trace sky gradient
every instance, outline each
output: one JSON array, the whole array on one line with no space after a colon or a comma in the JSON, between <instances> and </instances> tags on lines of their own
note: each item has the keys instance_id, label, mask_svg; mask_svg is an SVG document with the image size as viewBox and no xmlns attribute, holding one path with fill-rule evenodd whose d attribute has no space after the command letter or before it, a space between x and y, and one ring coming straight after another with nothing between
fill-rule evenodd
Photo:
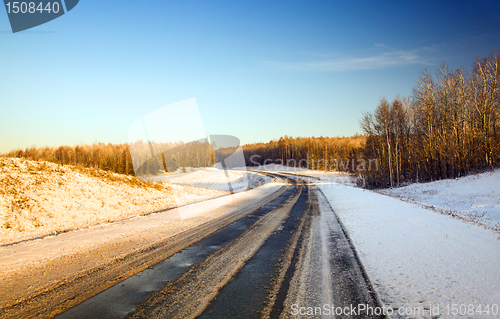
<instances>
[{"instance_id":1,"label":"sky gradient","mask_svg":"<svg viewBox=\"0 0 500 319\"><path fill-rule=\"evenodd\" d=\"M57 19L32 29L12 34L5 9L0 11L0 153L19 148L97 142L123 143L128 141L128 128L139 118L161 107L192 97L196 99L207 134L224 134L237 136L243 143L264 142L284 136L339 136L361 133L358 122L362 112L373 110L381 97L410 96L421 69L427 68L432 72L444 61L452 69L462 66L469 68L475 59L500 48L500 1L352 1L174 1L82 0L72 11Z\"/></svg>"}]
</instances>

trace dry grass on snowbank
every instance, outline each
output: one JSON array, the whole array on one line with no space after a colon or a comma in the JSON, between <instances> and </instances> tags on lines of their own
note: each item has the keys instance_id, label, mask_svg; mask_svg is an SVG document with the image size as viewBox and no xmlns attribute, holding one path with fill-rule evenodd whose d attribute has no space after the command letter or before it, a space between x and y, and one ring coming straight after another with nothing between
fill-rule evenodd
<instances>
[{"instance_id":1,"label":"dry grass on snowbank","mask_svg":"<svg viewBox=\"0 0 500 319\"><path fill-rule=\"evenodd\" d=\"M214 190L143 182L132 176L122 175L94 169L5 157L0 157L0 245L58 232L81 228L107 222L115 221L177 206L172 191L173 186L178 194L185 193L186 202L178 204L187 204L224 195L224 192Z\"/></svg>"}]
</instances>

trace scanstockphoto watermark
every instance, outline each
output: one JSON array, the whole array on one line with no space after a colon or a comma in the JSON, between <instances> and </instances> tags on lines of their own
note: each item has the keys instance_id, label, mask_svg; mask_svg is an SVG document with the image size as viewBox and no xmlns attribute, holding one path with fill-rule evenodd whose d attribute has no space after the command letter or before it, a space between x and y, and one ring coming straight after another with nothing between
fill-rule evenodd
<instances>
[{"instance_id":1,"label":"scanstockphoto watermark","mask_svg":"<svg viewBox=\"0 0 500 319\"><path fill-rule=\"evenodd\" d=\"M442 315L448 316L488 317L492 316L497 317L500 313L499 304L472 304L434 304L413 306L393 307L389 306L375 307L365 304L361 304L345 306L336 306L332 304L324 304L321 306L301 306L297 304L293 304L290 309L290 314L295 317L299 318L304 317L319 316L326 317L353 317L358 316L362 317L366 316L371 317L391 316L402 317L438 317Z\"/></svg>"},{"instance_id":2,"label":"scanstockphoto watermark","mask_svg":"<svg viewBox=\"0 0 500 319\"><path fill-rule=\"evenodd\" d=\"M425 306L407 307L402 307L395 309L390 306L375 307L367 304L362 304L343 306L338 306L331 304L324 304L321 306L301 306L297 304L293 304L290 309L290 314L295 317L308 317L312 316L316 317L320 316L343 317L355 317L359 316L363 317L366 316L370 317L393 316L393 315L400 316L420 317L425 316L437 316L441 315L441 310L439 305L424 307Z\"/></svg>"},{"instance_id":3,"label":"scanstockphoto watermark","mask_svg":"<svg viewBox=\"0 0 500 319\"><path fill-rule=\"evenodd\" d=\"M290 314L295 317L308 317L312 316L316 317L321 316L329 316L333 317L340 316L344 317L371 316L369 317L378 316L392 316L395 312L393 308L384 306L382 307L374 307L367 304L361 304L345 306L338 306L331 304L324 304L321 306L300 306L297 304L293 304L290 310Z\"/></svg>"},{"instance_id":4,"label":"scanstockphoto watermark","mask_svg":"<svg viewBox=\"0 0 500 319\"><path fill-rule=\"evenodd\" d=\"M262 157L259 155L252 155L250 158L251 165L258 166L264 166L264 167L273 165L276 170L283 170L287 168L291 168L327 171L334 171L355 172L360 173L370 171L379 171L379 160L377 159L354 158L346 159L317 159L311 158L308 153L305 159L296 160L292 159L283 160L281 159L266 159L262 161Z\"/></svg>"}]
</instances>

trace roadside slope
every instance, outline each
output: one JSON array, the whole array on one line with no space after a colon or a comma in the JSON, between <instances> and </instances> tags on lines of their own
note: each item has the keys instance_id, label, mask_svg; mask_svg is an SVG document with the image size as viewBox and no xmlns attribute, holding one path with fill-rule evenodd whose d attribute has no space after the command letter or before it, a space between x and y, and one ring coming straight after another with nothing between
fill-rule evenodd
<instances>
[{"instance_id":1,"label":"roadside slope","mask_svg":"<svg viewBox=\"0 0 500 319\"><path fill-rule=\"evenodd\" d=\"M0 247L0 295L0 315L6 318L27 317L50 317L72 306L153 265L200 240L220 228L231 223L277 196L287 187L281 180L252 190L184 206L179 209L173 209L112 223L98 225L80 230L6 246Z\"/></svg>"},{"instance_id":2,"label":"roadside slope","mask_svg":"<svg viewBox=\"0 0 500 319\"><path fill-rule=\"evenodd\" d=\"M210 189L159 183L145 183L134 177L112 173L100 170L16 158L0 157L0 246L32 238L129 218L174 207L178 204L184 205L226 195L226 192ZM178 197L173 197L173 189Z\"/></svg>"}]
</instances>

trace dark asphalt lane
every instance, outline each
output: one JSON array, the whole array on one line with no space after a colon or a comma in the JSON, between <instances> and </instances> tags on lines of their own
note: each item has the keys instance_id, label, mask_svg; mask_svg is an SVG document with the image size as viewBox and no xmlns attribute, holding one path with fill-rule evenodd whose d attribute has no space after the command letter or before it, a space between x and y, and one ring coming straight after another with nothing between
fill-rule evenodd
<instances>
[{"instance_id":1,"label":"dark asphalt lane","mask_svg":"<svg viewBox=\"0 0 500 319\"><path fill-rule=\"evenodd\" d=\"M290 286L301 277L301 261L307 249L313 247L306 242L313 237L311 224L313 219L321 214L328 214L335 217L335 224L329 228L327 247L329 270L328 274L332 298L331 303L339 307L362 304L372 307L381 306L346 231L329 205L321 191L298 178L290 175L274 174L279 177L289 179L293 182L286 191L271 201L229 225L220 229L188 248L184 249L150 269L139 273L61 314L58 318L104 318L147 317L154 309L155 305L161 306L152 296L157 292L165 295L164 302L176 302L175 298L168 299L169 291L182 290L185 283L176 279L189 270L195 273L191 280L196 280L196 272L204 267L203 262L210 256L236 240L259 220L271 212L284 206L292 197L297 198L295 204L290 204L288 215L253 255L227 284L219 289L216 296L197 318L277 318L281 316L299 318L290 314L290 309L285 308L285 300L290 297ZM351 318L375 318L359 314ZM169 282L169 290L161 290Z\"/></svg>"},{"instance_id":2,"label":"dark asphalt lane","mask_svg":"<svg viewBox=\"0 0 500 319\"><path fill-rule=\"evenodd\" d=\"M309 212L308 190L305 185L301 191L301 195L282 226L271 235L255 255L245 265L239 272L234 280L221 289L216 299L212 301L210 305L199 318L260 318L265 307L271 306L270 310L273 314L281 312L288 283L293 270L288 275L285 285L276 281L281 271L287 272L287 269L283 269L284 260L291 247L292 253L299 247L290 243L295 234L303 229L299 229L302 220L306 219ZM284 288L273 305L269 305L270 298L269 293L274 284ZM290 267L294 268L293 262Z\"/></svg>"},{"instance_id":3,"label":"dark asphalt lane","mask_svg":"<svg viewBox=\"0 0 500 319\"><path fill-rule=\"evenodd\" d=\"M172 282L185 272L193 265L203 260L212 253L234 240L252 225L261 217L280 206L296 191L297 185L293 184L282 194L270 202L260 207L253 212L225 227L218 230L194 245L175 254L149 269L143 271L115 285L57 316L58 319L75 318L89 318L112 319L122 318L136 309L136 305L146 301L153 291L161 290L167 282Z\"/></svg>"}]
</instances>

